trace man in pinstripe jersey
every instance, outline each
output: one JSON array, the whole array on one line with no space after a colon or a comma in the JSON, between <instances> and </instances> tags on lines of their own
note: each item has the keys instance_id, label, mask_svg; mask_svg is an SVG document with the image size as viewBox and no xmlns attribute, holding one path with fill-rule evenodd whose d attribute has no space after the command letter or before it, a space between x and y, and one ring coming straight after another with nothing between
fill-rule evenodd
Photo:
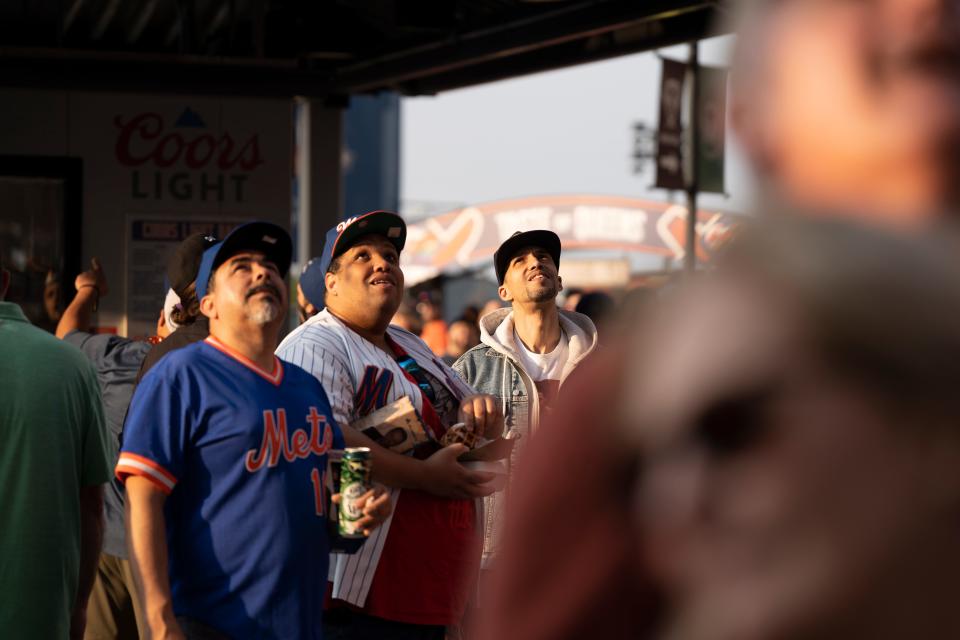
<instances>
[{"instance_id":1,"label":"man in pinstripe jersey","mask_svg":"<svg viewBox=\"0 0 960 640\"><path fill-rule=\"evenodd\" d=\"M322 288L304 288L308 301L325 308L285 338L276 355L313 373L324 386L336 421L344 427L346 444L369 446L373 451L374 478L393 488L394 514L355 556L334 556L331 561L332 595L324 624L326 638L392 638L443 639L446 628L459 624L476 579L480 553L477 498L489 494L490 474L469 471L456 461L467 449L460 443L443 448L438 444L449 426L461 421L475 433L491 439L501 436L503 420L499 405L491 395L479 395L455 375L418 337L389 323L403 296L403 275L398 265L407 230L402 219L395 213L376 211L344 221L329 232L321 259ZM434 445L420 460L390 452L346 426L372 411L405 396L411 399Z\"/></svg>"}]
</instances>

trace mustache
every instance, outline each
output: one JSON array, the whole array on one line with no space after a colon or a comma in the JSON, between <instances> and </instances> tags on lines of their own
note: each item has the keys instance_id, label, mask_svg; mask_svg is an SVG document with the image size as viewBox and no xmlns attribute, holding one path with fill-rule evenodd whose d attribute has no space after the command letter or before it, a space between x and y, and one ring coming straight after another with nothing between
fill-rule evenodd
<instances>
[{"instance_id":1,"label":"mustache","mask_svg":"<svg viewBox=\"0 0 960 640\"><path fill-rule=\"evenodd\" d=\"M549 277L547 273L542 268L538 267L533 270L527 273L526 277L527 281L531 280L534 277L538 275L542 275L545 277Z\"/></svg>"},{"instance_id":2,"label":"mustache","mask_svg":"<svg viewBox=\"0 0 960 640\"><path fill-rule=\"evenodd\" d=\"M248 291L245 296L245 300L249 300L254 295L265 292L269 293L274 296L278 300L283 300L279 289L271 284L265 283L254 287L249 290Z\"/></svg>"}]
</instances>

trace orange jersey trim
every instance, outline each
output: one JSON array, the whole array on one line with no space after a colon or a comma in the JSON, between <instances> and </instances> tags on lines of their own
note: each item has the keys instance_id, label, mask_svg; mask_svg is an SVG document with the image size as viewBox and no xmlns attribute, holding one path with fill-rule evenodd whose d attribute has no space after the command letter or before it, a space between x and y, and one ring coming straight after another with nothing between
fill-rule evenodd
<instances>
[{"instance_id":1,"label":"orange jersey trim","mask_svg":"<svg viewBox=\"0 0 960 640\"><path fill-rule=\"evenodd\" d=\"M125 484L129 477L134 476L145 479L155 486L159 490L166 495L170 495L172 493L172 489L151 475L134 471L122 471L118 468L116 476L121 482Z\"/></svg>"},{"instance_id":2,"label":"orange jersey trim","mask_svg":"<svg viewBox=\"0 0 960 640\"><path fill-rule=\"evenodd\" d=\"M177 482L176 478L159 464L147 458L134 454L123 452L120 456L115 471L115 475L121 482L125 482L126 478L132 474L149 480L165 493L170 495Z\"/></svg>"},{"instance_id":3,"label":"orange jersey trim","mask_svg":"<svg viewBox=\"0 0 960 640\"><path fill-rule=\"evenodd\" d=\"M279 359L274 355L274 366L272 372L268 372L262 368L253 361L220 341L211 334L205 340L206 343L242 364L276 386L279 386L283 377L283 368Z\"/></svg>"}]
</instances>

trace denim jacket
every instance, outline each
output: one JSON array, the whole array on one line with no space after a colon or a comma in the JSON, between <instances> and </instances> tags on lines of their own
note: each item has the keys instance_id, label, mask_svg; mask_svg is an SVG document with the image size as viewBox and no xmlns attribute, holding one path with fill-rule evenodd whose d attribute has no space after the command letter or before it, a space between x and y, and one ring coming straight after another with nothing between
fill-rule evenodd
<instances>
[{"instance_id":1,"label":"denim jacket","mask_svg":"<svg viewBox=\"0 0 960 640\"><path fill-rule=\"evenodd\" d=\"M515 347L512 309L504 308L486 315L480 321L481 343L461 356L453 366L454 370L479 393L492 394L500 399L505 414L505 430L520 437L508 462L508 472L512 470L521 452L539 427L540 415L539 399L534 382L521 366ZM568 360L562 372L560 383L562 392L564 382L572 371L597 347L597 331L591 320L583 314L559 310L561 328L569 341ZM506 490L485 498L483 565L490 566L499 547L500 530L509 484Z\"/></svg>"}]
</instances>

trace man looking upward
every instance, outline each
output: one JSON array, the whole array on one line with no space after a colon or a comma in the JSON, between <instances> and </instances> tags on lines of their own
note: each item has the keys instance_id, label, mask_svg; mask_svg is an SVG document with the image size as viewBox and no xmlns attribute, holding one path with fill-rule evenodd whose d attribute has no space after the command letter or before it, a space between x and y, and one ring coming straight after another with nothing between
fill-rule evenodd
<instances>
[{"instance_id":1,"label":"man looking upward","mask_svg":"<svg viewBox=\"0 0 960 640\"><path fill-rule=\"evenodd\" d=\"M558 271L561 249L559 237L549 230L532 230L523 233L517 232L501 244L494 256L500 298L512 306L489 313L480 320L481 343L460 357L453 367L465 380L479 390L497 395L503 404L507 428L522 439L517 442L522 446L524 437L535 431L553 403L566 379L597 346L597 332L591 320L582 314L557 308L556 299L563 286ZM493 562L497 549L505 495L499 492L485 499L484 567ZM520 446L515 446L511 458L511 466L519 454Z\"/></svg>"},{"instance_id":2,"label":"man looking upward","mask_svg":"<svg viewBox=\"0 0 960 640\"><path fill-rule=\"evenodd\" d=\"M375 211L344 221L328 232L322 255L323 291L303 290L310 301L324 300L326 307L287 336L276 353L284 360L303 365L321 381L330 398L334 417L343 426L406 396L412 403L430 441L416 451L425 461L388 451L356 431L345 427L346 443L368 445L373 451L375 479L402 491L394 491L395 513L356 556L337 556L332 574L332 607L325 620L327 639L444 638L446 627L459 624L475 582L481 542L476 528L477 507L472 499L491 492L481 485L493 476L465 469L456 458L467 450L463 443L441 448L439 443L450 426L462 421L473 434L494 438L502 434L502 415L493 397L478 395L438 358L420 338L390 323L402 300L404 279L398 261L406 236L405 221L393 212Z\"/></svg>"},{"instance_id":3,"label":"man looking upward","mask_svg":"<svg viewBox=\"0 0 960 640\"><path fill-rule=\"evenodd\" d=\"M291 242L285 231L273 224L258 222L242 225L204 252L195 284L202 313L209 319L210 337L166 355L143 379L131 403L117 475L126 483L130 556L152 637L223 637L322 638L322 604L326 586L328 556L324 477L328 450L343 447L340 430L332 416L325 393L315 379L297 366L282 364L273 354L288 306L283 278L290 264ZM387 514L386 496L374 501L369 493L361 527L371 528Z\"/></svg>"}]
</instances>

